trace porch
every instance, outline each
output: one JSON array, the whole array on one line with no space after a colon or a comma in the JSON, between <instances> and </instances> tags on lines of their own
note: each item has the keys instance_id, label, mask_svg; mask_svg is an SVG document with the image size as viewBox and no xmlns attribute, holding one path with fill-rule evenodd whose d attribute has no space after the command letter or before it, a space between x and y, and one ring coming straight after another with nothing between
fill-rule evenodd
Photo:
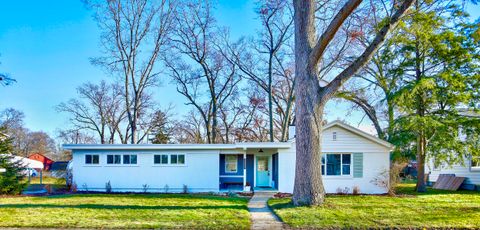
<instances>
[{"instance_id":1,"label":"porch","mask_svg":"<svg viewBox=\"0 0 480 230\"><path fill-rule=\"evenodd\" d=\"M250 149L226 152L225 150L220 154L219 161L219 185L220 191L276 191L278 188L278 149L269 149L257 148L255 149Z\"/></svg>"}]
</instances>

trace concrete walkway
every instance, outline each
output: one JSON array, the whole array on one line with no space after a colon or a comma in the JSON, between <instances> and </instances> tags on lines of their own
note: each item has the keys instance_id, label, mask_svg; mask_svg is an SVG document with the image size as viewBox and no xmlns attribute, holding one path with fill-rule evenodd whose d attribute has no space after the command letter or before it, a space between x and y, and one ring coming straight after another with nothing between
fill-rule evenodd
<instances>
[{"instance_id":1,"label":"concrete walkway","mask_svg":"<svg viewBox=\"0 0 480 230\"><path fill-rule=\"evenodd\" d=\"M276 193L272 192L256 192L249 202L248 207L251 217L252 224L251 229L286 229L286 225L281 222L278 218L269 208L267 204L268 199L272 197Z\"/></svg>"}]
</instances>

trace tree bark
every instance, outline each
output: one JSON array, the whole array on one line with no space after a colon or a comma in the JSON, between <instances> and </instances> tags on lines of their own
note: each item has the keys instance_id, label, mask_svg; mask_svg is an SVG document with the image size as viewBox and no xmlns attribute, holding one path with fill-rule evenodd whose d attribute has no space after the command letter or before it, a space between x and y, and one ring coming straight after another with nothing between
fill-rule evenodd
<instances>
[{"instance_id":1,"label":"tree bark","mask_svg":"<svg viewBox=\"0 0 480 230\"><path fill-rule=\"evenodd\" d=\"M322 181L320 156L321 150L322 119L324 106L325 104L321 103L323 99L320 95L320 87L316 73L317 65L310 65L309 57L315 42L315 31L314 20L315 6L314 1L294 1L295 13L295 62L296 74L295 97L298 102L295 109L296 117L296 168L294 189L293 202L296 205L313 205L320 204L324 201L325 193Z\"/></svg>"},{"instance_id":2,"label":"tree bark","mask_svg":"<svg viewBox=\"0 0 480 230\"><path fill-rule=\"evenodd\" d=\"M405 0L388 22L380 29L370 44L359 57L340 73L325 87L320 87L317 74L318 70L318 62L322 57L324 51L323 47L327 47L334 35L330 36L331 31L327 31L325 36L316 41L315 13L317 5L315 0L294 0L295 48L295 73L297 78L295 87L296 105L296 168L293 201L294 205L318 205L323 203L325 195L321 172L321 143L323 116L323 111L326 103L339 89L342 85L362 68L371 58L378 48L385 40L387 35L395 26L402 16L415 0ZM334 31L338 30L346 19L355 9L359 5L359 1L348 0L327 28L333 28Z\"/></svg>"},{"instance_id":3,"label":"tree bark","mask_svg":"<svg viewBox=\"0 0 480 230\"><path fill-rule=\"evenodd\" d=\"M416 191L419 192L425 192L427 191L426 187L425 178L425 164L426 154L425 149L426 151L426 139L423 131L421 132L420 132L417 138L417 178Z\"/></svg>"}]
</instances>

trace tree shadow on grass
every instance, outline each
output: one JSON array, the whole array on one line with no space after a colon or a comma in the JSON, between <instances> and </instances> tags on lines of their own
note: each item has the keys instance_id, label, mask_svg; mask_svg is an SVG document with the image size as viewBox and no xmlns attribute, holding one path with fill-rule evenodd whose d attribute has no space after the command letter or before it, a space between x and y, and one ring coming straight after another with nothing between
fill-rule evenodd
<instances>
[{"instance_id":1,"label":"tree shadow on grass","mask_svg":"<svg viewBox=\"0 0 480 230\"><path fill-rule=\"evenodd\" d=\"M44 196L40 198L53 199L58 199L81 198L93 198L91 197L100 198L117 198L140 199L187 199L208 200L217 201L240 202L245 202L249 199L238 197L229 197L212 195L202 194L154 194L148 193L150 194L128 193L114 193L110 194L102 193L79 193L75 194L68 194Z\"/></svg>"},{"instance_id":2,"label":"tree shadow on grass","mask_svg":"<svg viewBox=\"0 0 480 230\"><path fill-rule=\"evenodd\" d=\"M36 208L63 208L86 209L96 209L119 210L133 209L138 210L152 210L161 209L166 210L164 209L171 210L187 210L210 209L226 209L247 210L247 207L243 205L229 205L209 206L211 205L203 206L153 206L131 205L111 205L89 204L69 205L47 204L0 204L0 208L15 208L19 209Z\"/></svg>"}]
</instances>

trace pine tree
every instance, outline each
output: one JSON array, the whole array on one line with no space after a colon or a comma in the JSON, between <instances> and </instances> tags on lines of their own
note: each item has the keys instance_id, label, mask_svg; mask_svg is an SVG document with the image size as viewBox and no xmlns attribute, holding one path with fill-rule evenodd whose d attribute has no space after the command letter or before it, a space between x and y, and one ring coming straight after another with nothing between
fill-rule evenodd
<instances>
[{"instance_id":1,"label":"pine tree","mask_svg":"<svg viewBox=\"0 0 480 230\"><path fill-rule=\"evenodd\" d=\"M26 182L24 180L25 175L23 173L25 169L20 162L15 161L14 157L10 153L12 150L12 140L8 138L0 138L0 168L5 169L5 172L0 172L0 194L11 194L13 195L20 194L26 186ZM4 129L0 129L1 134Z\"/></svg>"},{"instance_id":2,"label":"pine tree","mask_svg":"<svg viewBox=\"0 0 480 230\"><path fill-rule=\"evenodd\" d=\"M400 31L394 40L401 48L397 56L406 60L397 70L403 75L401 88L395 97L401 115L397 120L397 124L403 131L410 132L415 138L418 179L416 190L420 192L426 192L425 179L425 162L430 159L437 162L441 161L453 163L460 162L468 156L468 142L462 141L460 137L462 131L465 126L472 123L479 122L477 118L462 115L459 111L460 107L471 107L478 101L480 76L478 44L470 32L472 26L464 23L466 15L460 8L448 4L436 7L432 5L436 3L417 1L413 12L402 26Z\"/></svg>"}]
</instances>

